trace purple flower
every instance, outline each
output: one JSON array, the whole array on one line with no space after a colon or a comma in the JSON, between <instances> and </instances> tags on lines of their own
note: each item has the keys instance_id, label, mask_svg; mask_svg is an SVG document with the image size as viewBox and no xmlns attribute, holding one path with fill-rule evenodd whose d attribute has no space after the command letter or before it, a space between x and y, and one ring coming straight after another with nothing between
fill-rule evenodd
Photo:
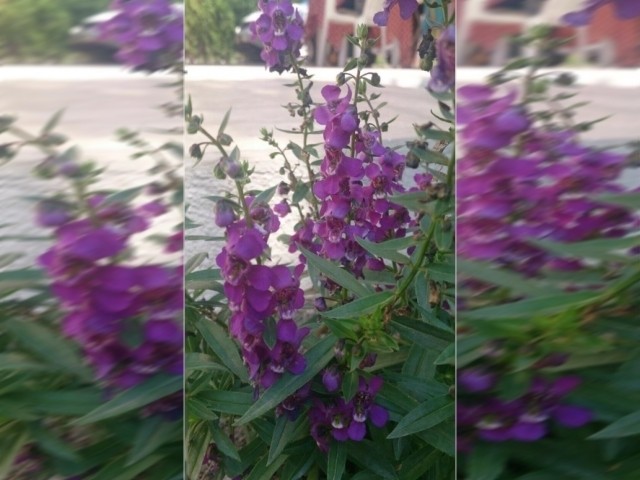
<instances>
[{"instance_id":1,"label":"purple flower","mask_svg":"<svg viewBox=\"0 0 640 480\"><path fill-rule=\"evenodd\" d=\"M119 60L135 69L140 69L153 71L169 67L182 60L183 40L183 11L166 0L115 0L111 5L112 10L118 11L116 16L104 25L102 34L105 39L112 40L120 47L116 55Z\"/></svg>"},{"instance_id":2,"label":"purple flower","mask_svg":"<svg viewBox=\"0 0 640 480\"><path fill-rule=\"evenodd\" d=\"M383 11L379 12L374 15L374 23L380 26L387 26L390 10L398 3L400 10L400 15L402 19L407 20L411 17L418 8L418 4L417 0L385 0L383 7Z\"/></svg>"},{"instance_id":3,"label":"purple flower","mask_svg":"<svg viewBox=\"0 0 640 480\"><path fill-rule=\"evenodd\" d=\"M263 14L251 26L251 32L263 42L263 49L260 56L270 71L276 71L280 73L291 68L291 55L295 58L299 57L301 43L304 33L304 23L298 11L293 6L290 0L282 0L264 1L260 0L258 5Z\"/></svg>"},{"instance_id":4,"label":"purple flower","mask_svg":"<svg viewBox=\"0 0 640 480\"><path fill-rule=\"evenodd\" d=\"M620 20L628 20L640 16L640 3L636 0L586 0L581 10L568 13L561 18L564 22L575 27L584 26L591 22L594 12L604 6L609 4L613 4L616 15Z\"/></svg>"},{"instance_id":5,"label":"purple flower","mask_svg":"<svg viewBox=\"0 0 640 480\"><path fill-rule=\"evenodd\" d=\"M236 219L235 211L232 204L228 201L224 200L219 200L215 205L215 224L220 227L226 227L232 224Z\"/></svg>"},{"instance_id":6,"label":"purple flower","mask_svg":"<svg viewBox=\"0 0 640 480\"><path fill-rule=\"evenodd\" d=\"M443 92L454 88L455 80L455 26L451 25L441 33L436 42L436 61L435 65L431 70L431 79L429 83L429 89L438 92Z\"/></svg>"},{"instance_id":7,"label":"purple flower","mask_svg":"<svg viewBox=\"0 0 640 480\"><path fill-rule=\"evenodd\" d=\"M338 390L341 385L342 377L339 371L334 367L330 367L325 369L322 376L322 381L324 385L328 392L334 392Z\"/></svg>"}]
</instances>

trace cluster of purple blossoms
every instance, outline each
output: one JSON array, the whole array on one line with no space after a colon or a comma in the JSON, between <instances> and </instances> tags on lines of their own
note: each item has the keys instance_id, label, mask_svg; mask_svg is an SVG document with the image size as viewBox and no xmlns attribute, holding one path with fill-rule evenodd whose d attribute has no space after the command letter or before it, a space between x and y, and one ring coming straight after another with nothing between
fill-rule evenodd
<instances>
[{"instance_id":1,"label":"cluster of purple blossoms","mask_svg":"<svg viewBox=\"0 0 640 480\"><path fill-rule=\"evenodd\" d=\"M285 371L295 374L301 374L306 368L306 358L300 353L301 343L310 330L305 327L299 329L294 320L294 313L304 306L304 295L299 283L304 268L302 264L292 269L282 265L268 266L260 264L260 257L265 253L269 236L280 228L278 217L267 204L254 201L251 196L245 199L249 209L250 219L237 219L230 203L223 200L218 203L216 209L216 225L226 228L226 244L216 259L224 280L224 287L231 311L230 332L240 342L244 359L257 390L270 387ZM268 320L274 316L278 318L275 324L275 340L271 346L266 339Z\"/></svg>"},{"instance_id":2,"label":"cluster of purple blossoms","mask_svg":"<svg viewBox=\"0 0 640 480\"><path fill-rule=\"evenodd\" d=\"M415 12L418 8L418 0L385 0L383 7L383 11L379 12L374 15L374 23L380 26L385 26L387 25L391 9L398 4L400 11L400 15L403 20L408 20Z\"/></svg>"},{"instance_id":3,"label":"cluster of purple blossoms","mask_svg":"<svg viewBox=\"0 0 640 480\"><path fill-rule=\"evenodd\" d=\"M614 6L616 16L621 20L628 20L636 17L640 17L640 3L636 0L586 0L584 6L581 10L569 13L563 16L563 21L568 24L577 27L586 25L590 23L595 11L604 6L610 4Z\"/></svg>"},{"instance_id":4,"label":"cluster of purple blossoms","mask_svg":"<svg viewBox=\"0 0 640 480\"><path fill-rule=\"evenodd\" d=\"M182 285L182 268L159 265L128 265L124 261L131 236L147 229L152 218L165 212L165 206L157 200L135 208L119 202L109 201L102 195L93 195L86 200L89 213L85 217L70 209L66 209L61 201L44 201L39 205L37 221L42 226L55 228L56 243L40 257L39 261L53 281L51 288L60 301L65 313L63 324L64 334L80 343L88 360L99 378L111 388L119 389L130 388L159 373L182 376L182 330L180 325L183 304ZM132 343L128 337L135 328L139 329L140 341Z\"/></svg>"},{"instance_id":5,"label":"cluster of purple blossoms","mask_svg":"<svg viewBox=\"0 0 640 480\"><path fill-rule=\"evenodd\" d=\"M116 56L121 62L137 70L154 71L169 68L182 60L183 50L183 8L179 5L173 4L168 0L114 0L110 8L118 13L103 27L102 35L106 39L112 41L118 45L119 49Z\"/></svg>"},{"instance_id":6,"label":"cluster of purple blossoms","mask_svg":"<svg viewBox=\"0 0 640 480\"><path fill-rule=\"evenodd\" d=\"M358 389L353 398L347 402L342 398L333 399L328 402L324 402L316 398L309 412L311 435L321 451L327 452L332 438L340 442L349 440L362 441L366 434L366 421L368 420L375 426L381 428L386 424L389 418L387 410L375 403L375 398L383 383L381 377L372 377L368 382L360 376ZM328 391L334 391L339 389L339 385L334 384L333 379L329 380L323 377L323 382Z\"/></svg>"},{"instance_id":7,"label":"cluster of purple blossoms","mask_svg":"<svg viewBox=\"0 0 640 480\"><path fill-rule=\"evenodd\" d=\"M359 238L378 243L388 239L405 236L412 219L407 209L390 201L389 196L406 190L401 181L406 157L380 144L380 133L367 127L359 127L358 112L350 102L352 93L348 86L344 96L338 86L328 85L321 90L326 103L316 108L314 112L315 120L324 127L325 154L320 167L321 178L314 183L313 192L320 202L320 219L315 222L307 222L296 234L290 250L295 251L297 242L326 258L338 261L357 276L361 276L365 267L374 270L384 269L384 262L370 254L355 241Z\"/></svg>"},{"instance_id":8,"label":"cluster of purple blossoms","mask_svg":"<svg viewBox=\"0 0 640 480\"><path fill-rule=\"evenodd\" d=\"M627 161L624 155L608 151L601 151L581 145L574 130L536 126L524 107L516 103L516 90L501 96L494 88L482 85L460 87L459 94L463 100L458 107L457 114L464 153L458 164L458 218L459 252L462 257L495 262L533 276L543 268L568 269L581 268L580 262L558 258L532 244L530 239L545 239L557 242L578 242L597 238L620 237L638 227L638 220L626 208L605 204L593 199L593 195L624 191L617 181Z\"/></svg>"},{"instance_id":9,"label":"cluster of purple blossoms","mask_svg":"<svg viewBox=\"0 0 640 480\"><path fill-rule=\"evenodd\" d=\"M457 411L458 433L458 449L463 452L469 452L477 441L497 442L513 441L534 442L548 435L551 422L567 428L579 428L592 420L592 413L586 408L565 403L565 397L579 386L580 378L573 376L565 376L552 380L539 377L533 378L526 393L513 400L503 400L491 392L499 380L496 373L482 367L469 367L458 372L458 394Z\"/></svg>"},{"instance_id":10,"label":"cluster of purple blossoms","mask_svg":"<svg viewBox=\"0 0 640 480\"><path fill-rule=\"evenodd\" d=\"M300 49L304 32L304 22L298 10L294 8L290 0L259 0L258 5L263 14L251 26L252 33L263 42L261 57L270 71L281 73L292 68L291 57L297 59L300 55Z\"/></svg>"}]
</instances>

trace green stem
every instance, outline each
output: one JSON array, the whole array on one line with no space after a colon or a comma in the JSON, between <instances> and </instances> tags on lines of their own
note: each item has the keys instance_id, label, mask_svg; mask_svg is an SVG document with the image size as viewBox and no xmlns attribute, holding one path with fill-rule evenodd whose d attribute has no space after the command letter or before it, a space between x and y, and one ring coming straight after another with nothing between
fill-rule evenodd
<instances>
[{"instance_id":1,"label":"green stem","mask_svg":"<svg viewBox=\"0 0 640 480\"><path fill-rule=\"evenodd\" d=\"M303 141L302 149L303 153L303 159L302 160L306 167L308 176L312 208L312 212L315 219L320 219L318 202L313 192L313 187L315 179L315 176L311 167L307 150L309 131L309 126L314 124L313 123L309 116L310 112L310 106L305 105L304 94L305 89L303 79L296 59L295 59L291 53L291 61L297 77L297 82L302 98L300 100L302 105L303 115L303 123L302 127Z\"/></svg>"}]
</instances>

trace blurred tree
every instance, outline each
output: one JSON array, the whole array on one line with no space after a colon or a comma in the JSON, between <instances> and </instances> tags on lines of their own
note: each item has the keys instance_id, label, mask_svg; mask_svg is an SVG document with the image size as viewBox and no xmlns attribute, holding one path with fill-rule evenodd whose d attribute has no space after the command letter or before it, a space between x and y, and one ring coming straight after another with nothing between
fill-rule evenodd
<instances>
[{"instance_id":1,"label":"blurred tree","mask_svg":"<svg viewBox=\"0 0 640 480\"><path fill-rule=\"evenodd\" d=\"M0 0L0 57L13 61L56 60L64 55L71 19L67 11L61 8L56 0Z\"/></svg>"},{"instance_id":2,"label":"blurred tree","mask_svg":"<svg viewBox=\"0 0 640 480\"><path fill-rule=\"evenodd\" d=\"M231 6L235 19L235 25L238 25L243 18L252 12L257 10L257 0L235 0L234 2L230 2Z\"/></svg>"},{"instance_id":3,"label":"blurred tree","mask_svg":"<svg viewBox=\"0 0 640 480\"><path fill-rule=\"evenodd\" d=\"M233 11L230 4L227 0L186 0L185 25L185 41L186 59L188 63L208 63L221 60L228 61L233 50L235 21Z\"/></svg>"},{"instance_id":4,"label":"blurred tree","mask_svg":"<svg viewBox=\"0 0 640 480\"><path fill-rule=\"evenodd\" d=\"M53 3L56 3L60 9L64 10L69 14L72 24L76 25L86 18L97 13L107 10L112 0L49 0Z\"/></svg>"}]
</instances>

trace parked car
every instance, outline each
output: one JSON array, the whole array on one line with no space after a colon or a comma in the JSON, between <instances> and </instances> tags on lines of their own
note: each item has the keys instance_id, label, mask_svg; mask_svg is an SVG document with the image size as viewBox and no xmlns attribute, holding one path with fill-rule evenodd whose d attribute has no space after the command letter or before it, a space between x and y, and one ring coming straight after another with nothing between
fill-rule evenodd
<instances>
[{"instance_id":1,"label":"parked car","mask_svg":"<svg viewBox=\"0 0 640 480\"><path fill-rule=\"evenodd\" d=\"M243 54L244 54L248 61L260 63L260 53L262 49L262 44L259 38L254 38L253 34L249 26L256 21L262 15L262 11L255 11L244 17L235 29L235 39L236 49ZM308 15L308 2L306 0L293 4L294 8L297 8L303 20L305 23ZM307 57L309 52L307 44L301 46L301 57Z\"/></svg>"}]
</instances>

